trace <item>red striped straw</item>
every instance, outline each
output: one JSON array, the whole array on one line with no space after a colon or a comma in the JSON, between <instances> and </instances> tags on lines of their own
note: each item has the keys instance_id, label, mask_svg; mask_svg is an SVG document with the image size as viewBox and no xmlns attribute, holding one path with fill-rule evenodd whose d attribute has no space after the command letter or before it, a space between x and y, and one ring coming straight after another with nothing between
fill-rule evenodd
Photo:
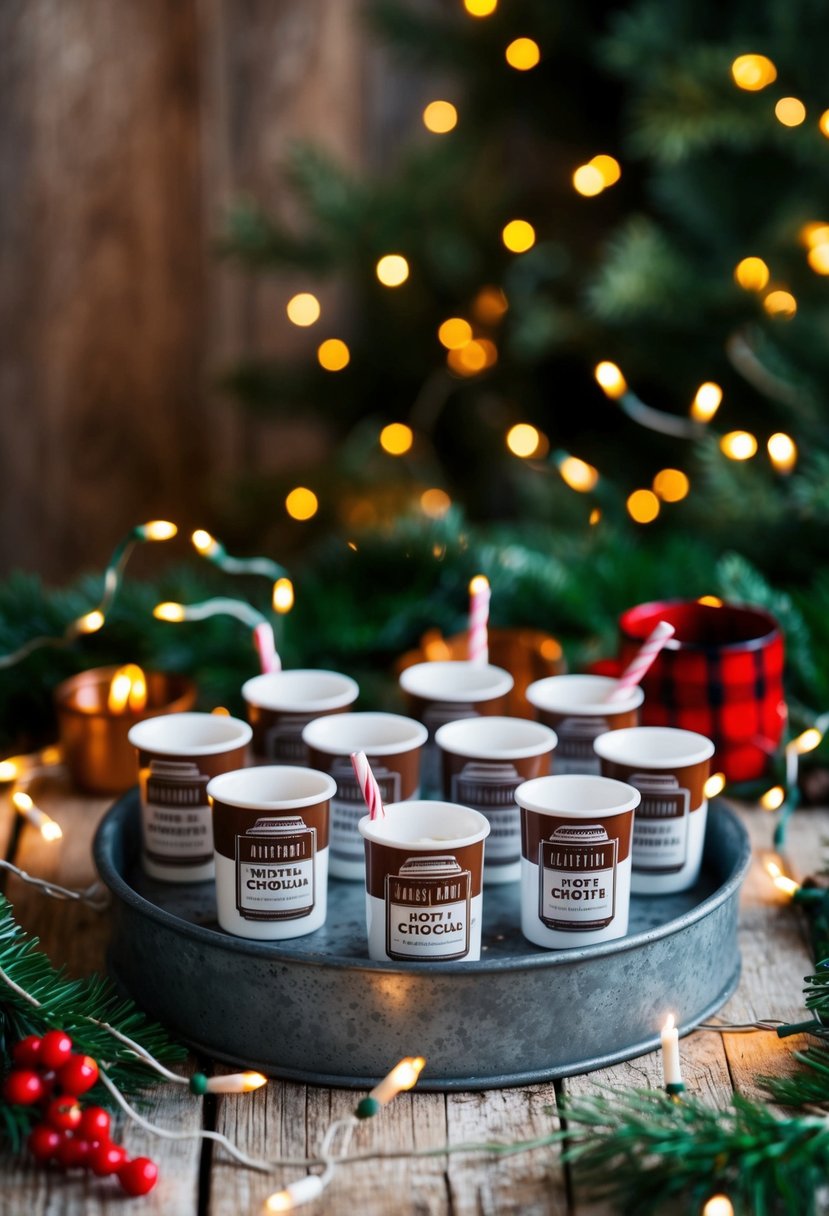
<instances>
[{"instance_id":1,"label":"red striped straw","mask_svg":"<svg viewBox=\"0 0 829 1216\"><path fill-rule=\"evenodd\" d=\"M605 699L609 701L621 700L631 688L639 684L668 640L675 634L675 627L665 621L660 621L645 641L628 666L619 678L615 686Z\"/></svg>"},{"instance_id":2,"label":"red striped straw","mask_svg":"<svg viewBox=\"0 0 829 1216\"><path fill-rule=\"evenodd\" d=\"M386 818L386 812L383 806L381 791L364 752L360 751L351 754L351 760L357 781L368 810L370 821Z\"/></svg>"},{"instance_id":3,"label":"red striped straw","mask_svg":"<svg viewBox=\"0 0 829 1216\"><path fill-rule=\"evenodd\" d=\"M254 644L258 654L261 673L278 672L282 670L281 659L276 649L273 629L269 622L263 621L255 626L253 632Z\"/></svg>"},{"instance_id":4,"label":"red striped straw","mask_svg":"<svg viewBox=\"0 0 829 1216\"><path fill-rule=\"evenodd\" d=\"M488 639L488 625L490 598L490 584L484 575L476 575L469 584L470 599L468 637L468 661L478 666L484 666L489 662Z\"/></svg>"}]
</instances>

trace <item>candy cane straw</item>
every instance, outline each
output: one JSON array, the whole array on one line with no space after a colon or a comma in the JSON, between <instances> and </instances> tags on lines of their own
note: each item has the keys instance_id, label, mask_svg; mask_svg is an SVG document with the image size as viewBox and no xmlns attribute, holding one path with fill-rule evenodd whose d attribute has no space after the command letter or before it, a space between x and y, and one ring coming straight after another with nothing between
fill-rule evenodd
<instances>
[{"instance_id":1,"label":"candy cane straw","mask_svg":"<svg viewBox=\"0 0 829 1216\"><path fill-rule=\"evenodd\" d=\"M631 688L639 684L668 640L675 634L675 628L667 622L660 621L619 678L615 686L605 699L609 701L621 700Z\"/></svg>"},{"instance_id":2,"label":"candy cane straw","mask_svg":"<svg viewBox=\"0 0 829 1216\"><path fill-rule=\"evenodd\" d=\"M478 666L485 666L488 662L488 624L490 597L490 584L484 575L476 575L469 584L470 600L468 636L468 661Z\"/></svg>"},{"instance_id":3,"label":"candy cane straw","mask_svg":"<svg viewBox=\"0 0 829 1216\"><path fill-rule=\"evenodd\" d=\"M282 668L281 660L276 650L273 629L269 622L263 621L255 626L253 633L254 642L259 658L260 666L262 673L279 672Z\"/></svg>"},{"instance_id":4,"label":"candy cane straw","mask_svg":"<svg viewBox=\"0 0 829 1216\"><path fill-rule=\"evenodd\" d=\"M381 791L364 752L356 752L351 754L351 759L355 774L368 810L370 820L382 819L386 817L386 813L382 801Z\"/></svg>"}]
</instances>

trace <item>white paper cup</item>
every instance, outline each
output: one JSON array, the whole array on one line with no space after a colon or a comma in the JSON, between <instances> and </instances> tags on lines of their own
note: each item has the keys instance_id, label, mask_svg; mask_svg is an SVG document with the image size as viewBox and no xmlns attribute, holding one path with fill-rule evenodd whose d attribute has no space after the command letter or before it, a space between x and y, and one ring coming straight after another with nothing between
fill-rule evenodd
<instances>
[{"instance_id":1,"label":"white paper cup","mask_svg":"<svg viewBox=\"0 0 829 1216\"><path fill-rule=\"evenodd\" d=\"M512 675L504 669L487 664L479 665L466 661L436 661L418 663L403 670L399 679L400 687L407 696L411 714L428 728L429 737L422 756L422 782L425 793L437 793L440 788L440 760L434 738L438 728L448 722L482 716L502 714L506 710L508 696L514 684Z\"/></svg>"},{"instance_id":2,"label":"white paper cup","mask_svg":"<svg viewBox=\"0 0 829 1216\"><path fill-rule=\"evenodd\" d=\"M210 880L214 874L214 850L211 815L207 791L208 780L221 773L242 767L246 762L252 728L246 723L232 717L193 712L187 712L146 719L131 727L128 737L138 754L138 774L141 800L142 864L145 872L153 878L178 883Z\"/></svg>"},{"instance_id":3,"label":"white paper cup","mask_svg":"<svg viewBox=\"0 0 829 1216\"><path fill-rule=\"evenodd\" d=\"M708 806L705 790L715 743L700 733L668 727L637 727L607 733L595 740L595 749L600 759L603 774L629 783L641 792L641 803L635 815L632 855L632 891L638 894L666 894L686 890L697 881L701 865Z\"/></svg>"},{"instance_id":4,"label":"white paper cup","mask_svg":"<svg viewBox=\"0 0 829 1216\"><path fill-rule=\"evenodd\" d=\"M249 679L241 688L246 703L248 719L253 729L252 749L255 762L265 764L307 764L307 750L302 740L302 729L312 720L320 716L345 712L359 696L359 687L353 679L340 673L313 669L298 669L263 674Z\"/></svg>"},{"instance_id":5,"label":"white paper cup","mask_svg":"<svg viewBox=\"0 0 829 1216\"><path fill-rule=\"evenodd\" d=\"M264 940L284 940L309 934L325 924L327 907L329 804L336 790L335 782L326 774L296 766L261 766L219 775L207 787L212 806L215 849L217 912L220 928L241 937Z\"/></svg>"},{"instance_id":6,"label":"white paper cup","mask_svg":"<svg viewBox=\"0 0 829 1216\"><path fill-rule=\"evenodd\" d=\"M336 713L315 719L303 729L302 738L308 750L311 767L327 773L336 781L337 791L331 802L330 872L332 876L349 880L363 881L365 873L365 850L357 825L367 809L356 779L350 757L354 751L364 751L379 786L384 804L420 797L420 754L427 737L427 730L421 723L401 715L378 712Z\"/></svg>"},{"instance_id":7,"label":"white paper cup","mask_svg":"<svg viewBox=\"0 0 829 1216\"><path fill-rule=\"evenodd\" d=\"M633 817L640 800L639 791L626 783L600 776L556 775L538 778L520 785L516 792L522 823L521 924L523 935L534 944L548 948L577 948L622 937L627 932L629 911Z\"/></svg>"},{"instance_id":8,"label":"white paper cup","mask_svg":"<svg viewBox=\"0 0 829 1216\"><path fill-rule=\"evenodd\" d=\"M558 738L555 762L556 775L575 774L600 775L599 761L593 749L593 742L599 735L609 731L638 725L639 708L645 698L641 688L635 685L618 701L606 701L605 697L617 686L618 681L609 677L587 674L576 674L548 677L530 684L526 692L527 699L534 709L538 720L555 730Z\"/></svg>"},{"instance_id":9,"label":"white paper cup","mask_svg":"<svg viewBox=\"0 0 829 1216\"><path fill-rule=\"evenodd\" d=\"M413 800L388 806L385 818L373 820L364 815L358 826L366 847L366 914L369 958L381 961L393 960L411 962L476 961L480 958L482 918L482 879L484 842L490 830L489 822L478 811L446 802Z\"/></svg>"},{"instance_id":10,"label":"white paper cup","mask_svg":"<svg viewBox=\"0 0 829 1216\"><path fill-rule=\"evenodd\" d=\"M486 846L484 883L516 882L520 877L521 841L519 810L514 797L516 788L523 782L549 773L552 754L557 742L555 732L542 724L521 718L493 716L454 721L438 728L435 739L441 754L443 795L452 801L479 810L490 821L491 833Z\"/></svg>"}]
</instances>

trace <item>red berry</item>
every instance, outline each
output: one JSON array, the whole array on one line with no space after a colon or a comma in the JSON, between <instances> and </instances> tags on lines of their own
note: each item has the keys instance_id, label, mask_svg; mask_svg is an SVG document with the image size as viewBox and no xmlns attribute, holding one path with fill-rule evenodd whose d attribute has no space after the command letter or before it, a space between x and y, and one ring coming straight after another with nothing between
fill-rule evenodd
<instances>
[{"instance_id":1,"label":"red berry","mask_svg":"<svg viewBox=\"0 0 829 1216\"><path fill-rule=\"evenodd\" d=\"M61 1088L64 1092L79 1096L86 1092L97 1082L99 1073L98 1066L94 1059L88 1056L76 1055L71 1055L66 1063L58 1069L58 1080Z\"/></svg>"},{"instance_id":2,"label":"red berry","mask_svg":"<svg viewBox=\"0 0 829 1216\"><path fill-rule=\"evenodd\" d=\"M88 1168L89 1164L91 1146L88 1140L69 1135L65 1135L58 1146L55 1154L55 1158L58 1164L66 1169Z\"/></svg>"},{"instance_id":3,"label":"red berry","mask_svg":"<svg viewBox=\"0 0 829 1216\"><path fill-rule=\"evenodd\" d=\"M3 1086L3 1094L7 1101L13 1104L28 1105L35 1103L44 1095L44 1088L42 1080L38 1073L29 1069L15 1069L7 1077Z\"/></svg>"},{"instance_id":4,"label":"red berry","mask_svg":"<svg viewBox=\"0 0 829 1216\"><path fill-rule=\"evenodd\" d=\"M121 1146L113 1144L101 1144L97 1149L93 1149L90 1158L90 1163L93 1173L100 1177L116 1174L128 1161L128 1155L125 1149Z\"/></svg>"},{"instance_id":5,"label":"red berry","mask_svg":"<svg viewBox=\"0 0 829 1216\"><path fill-rule=\"evenodd\" d=\"M111 1124L110 1115L106 1110L98 1106L93 1106L83 1109L79 1130L80 1134L92 1140L103 1142L109 1142Z\"/></svg>"},{"instance_id":6,"label":"red berry","mask_svg":"<svg viewBox=\"0 0 829 1216\"><path fill-rule=\"evenodd\" d=\"M48 1097L54 1089L57 1081L57 1074L53 1069L46 1071L41 1071L39 1075L43 1085L44 1094L44 1098Z\"/></svg>"},{"instance_id":7,"label":"red berry","mask_svg":"<svg viewBox=\"0 0 829 1216\"><path fill-rule=\"evenodd\" d=\"M138 1157L124 1164L118 1171L119 1182L126 1193L132 1196L137 1196L146 1194L155 1186L158 1175L158 1168L151 1159L144 1157Z\"/></svg>"},{"instance_id":8,"label":"red berry","mask_svg":"<svg viewBox=\"0 0 829 1216\"><path fill-rule=\"evenodd\" d=\"M41 1063L40 1056L41 1039L34 1035L29 1035L16 1043L12 1049L12 1061L19 1066L32 1068L36 1067Z\"/></svg>"},{"instance_id":9,"label":"red berry","mask_svg":"<svg viewBox=\"0 0 829 1216\"><path fill-rule=\"evenodd\" d=\"M29 1150L37 1161L44 1163L50 1160L55 1156L57 1148L61 1142L61 1134L46 1124L36 1124L31 1131L27 1142Z\"/></svg>"},{"instance_id":10,"label":"red berry","mask_svg":"<svg viewBox=\"0 0 829 1216\"><path fill-rule=\"evenodd\" d=\"M57 1069L67 1062L72 1053L72 1040L63 1030L48 1031L42 1038L39 1053L39 1063L45 1068Z\"/></svg>"},{"instance_id":11,"label":"red berry","mask_svg":"<svg viewBox=\"0 0 829 1216\"><path fill-rule=\"evenodd\" d=\"M50 1100L46 1108L45 1115L46 1122L52 1127L58 1130L76 1130L80 1123L82 1115L81 1108L76 1099L73 1095L63 1094Z\"/></svg>"}]
</instances>

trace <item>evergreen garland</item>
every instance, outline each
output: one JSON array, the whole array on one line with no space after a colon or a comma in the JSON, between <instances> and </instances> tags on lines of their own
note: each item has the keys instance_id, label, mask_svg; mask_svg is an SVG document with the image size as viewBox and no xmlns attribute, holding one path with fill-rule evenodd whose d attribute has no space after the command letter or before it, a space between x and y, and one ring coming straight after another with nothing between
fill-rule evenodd
<instances>
[{"instance_id":1,"label":"evergreen garland","mask_svg":"<svg viewBox=\"0 0 829 1216\"><path fill-rule=\"evenodd\" d=\"M52 1028L67 1031L78 1054L87 1054L106 1067L108 1077L121 1089L130 1092L158 1078L157 1073L136 1059L133 1051L96 1023L105 1022L134 1040L155 1057L164 1061L184 1060L186 1051L172 1042L165 1031L146 1017L131 1001L119 998L109 982L98 976L77 980L68 978L63 968L55 968L38 947L38 939L28 936L15 920L10 902L0 895L0 1017L0 1057L9 1062L12 1045L30 1033L40 1036ZM33 1125L43 1116L38 1107L13 1105L0 1096L0 1144L6 1141L17 1150ZM100 1083L88 1092L89 1101L117 1110L107 1089ZM11 987L14 983L37 1000L37 1007Z\"/></svg>"}]
</instances>

